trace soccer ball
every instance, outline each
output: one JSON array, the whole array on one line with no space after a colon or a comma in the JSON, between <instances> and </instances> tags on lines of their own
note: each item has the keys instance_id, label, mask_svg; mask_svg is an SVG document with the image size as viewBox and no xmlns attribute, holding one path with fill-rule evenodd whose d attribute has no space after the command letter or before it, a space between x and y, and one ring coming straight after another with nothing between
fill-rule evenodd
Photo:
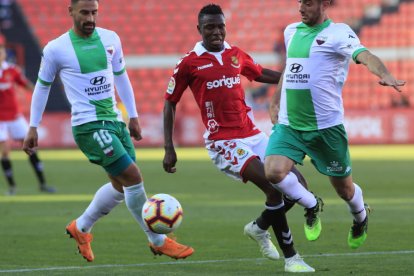
<instances>
[{"instance_id":1,"label":"soccer ball","mask_svg":"<svg viewBox=\"0 0 414 276\"><path fill-rule=\"evenodd\" d=\"M177 229L180 225L182 221L183 215L183 211L181 206L178 200L172 196L168 194L156 194L149 198L148 199L143 206L142 213L142 217L149 229L153 232L160 234L166 234L172 232Z\"/></svg>"}]
</instances>

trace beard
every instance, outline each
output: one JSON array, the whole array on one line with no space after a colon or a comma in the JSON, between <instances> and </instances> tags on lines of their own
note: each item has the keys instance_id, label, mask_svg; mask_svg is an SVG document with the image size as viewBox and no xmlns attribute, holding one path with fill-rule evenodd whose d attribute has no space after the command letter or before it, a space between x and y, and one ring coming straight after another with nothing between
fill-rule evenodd
<instances>
[{"instance_id":1,"label":"beard","mask_svg":"<svg viewBox=\"0 0 414 276\"><path fill-rule=\"evenodd\" d=\"M86 35L90 35L94 32L96 25L96 24L92 22L90 22L82 24L82 26L81 31Z\"/></svg>"}]
</instances>

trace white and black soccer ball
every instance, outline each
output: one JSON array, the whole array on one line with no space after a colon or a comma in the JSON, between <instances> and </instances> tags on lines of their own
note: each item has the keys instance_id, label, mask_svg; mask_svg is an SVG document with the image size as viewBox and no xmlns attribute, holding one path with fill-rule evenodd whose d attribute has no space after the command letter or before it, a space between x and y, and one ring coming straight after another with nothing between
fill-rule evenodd
<instances>
[{"instance_id":1,"label":"white and black soccer ball","mask_svg":"<svg viewBox=\"0 0 414 276\"><path fill-rule=\"evenodd\" d=\"M142 213L142 217L148 227L152 232L160 234L167 234L172 232L177 229L180 225L182 221L183 217L183 210L178 200L174 197L168 194L157 194L147 199L147 200L143 206Z\"/></svg>"}]
</instances>

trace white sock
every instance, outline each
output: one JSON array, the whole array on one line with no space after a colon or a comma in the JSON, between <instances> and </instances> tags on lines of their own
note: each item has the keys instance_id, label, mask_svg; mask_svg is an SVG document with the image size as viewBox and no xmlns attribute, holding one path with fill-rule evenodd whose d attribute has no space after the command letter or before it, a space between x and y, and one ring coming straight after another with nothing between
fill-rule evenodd
<instances>
[{"instance_id":1,"label":"white sock","mask_svg":"<svg viewBox=\"0 0 414 276\"><path fill-rule=\"evenodd\" d=\"M161 234L156 234L149 230L142 218L142 208L147 199L145 191L143 182L129 187L124 187L125 202L130 212L134 217L144 231L148 238L148 240L156 246L161 246L164 242L166 236Z\"/></svg>"},{"instance_id":2,"label":"white sock","mask_svg":"<svg viewBox=\"0 0 414 276\"><path fill-rule=\"evenodd\" d=\"M350 201L346 201L349 207L349 209L354 218L355 221L359 223L363 221L366 217L366 209L365 211L363 196L361 188L355 183L354 182L355 192L353 197Z\"/></svg>"},{"instance_id":3,"label":"white sock","mask_svg":"<svg viewBox=\"0 0 414 276\"><path fill-rule=\"evenodd\" d=\"M114 189L111 183L107 183L100 188L95 194L93 199L87 208L81 216L76 220L76 224L79 231L86 232L90 232L93 226L99 218L103 216L108 214L111 210L123 201L124 197L123 193L121 193Z\"/></svg>"},{"instance_id":4,"label":"white sock","mask_svg":"<svg viewBox=\"0 0 414 276\"><path fill-rule=\"evenodd\" d=\"M271 182L272 186L289 197L289 198L298 203L302 206L306 208L312 208L316 206L317 202L315 196L301 185L298 179L294 173L289 172L287 176L280 182L276 184L272 183Z\"/></svg>"}]
</instances>

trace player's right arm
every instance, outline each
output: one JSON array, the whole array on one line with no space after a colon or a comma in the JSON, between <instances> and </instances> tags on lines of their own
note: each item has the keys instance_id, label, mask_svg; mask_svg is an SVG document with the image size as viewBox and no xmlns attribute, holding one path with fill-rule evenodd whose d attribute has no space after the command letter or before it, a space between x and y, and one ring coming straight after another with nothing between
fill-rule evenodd
<instances>
[{"instance_id":1,"label":"player's right arm","mask_svg":"<svg viewBox=\"0 0 414 276\"><path fill-rule=\"evenodd\" d=\"M163 161L163 166L165 171L169 173L175 173L176 171L175 164L176 166L177 158L173 142L173 131L175 119L176 103L172 102L168 100L165 100L163 113L164 119L164 145L165 153Z\"/></svg>"},{"instance_id":2,"label":"player's right arm","mask_svg":"<svg viewBox=\"0 0 414 276\"><path fill-rule=\"evenodd\" d=\"M175 150L173 140L173 134L175 119L176 105L180 100L182 95L188 86L189 82L188 80L190 75L187 64L187 60L188 54L178 62L174 70L174 72L169 82L165 95L165 99L163 112L164 130L164 145L165 153L163 161L163 166L164 170L168 173L175 173L176 171L177 156Z\"/></svg>"},{"instance_id":3,"label":"player's right arm","mask_svg":"<svg viewBox=\"0 0 414 276\"><path fill-rule=\"evenodd\" d=\"M30 127L28 132L24 140L23 145L23 149L26 153L30 155L34 153L38 144L38 139L37 128L40 124L47 102L51 86L58 70L55 62L53 56L50 45L47 45L44 50L38 76L38 79L35 85L33 94L32 99L30 113Z\"/></svg>"}]
</instances>

